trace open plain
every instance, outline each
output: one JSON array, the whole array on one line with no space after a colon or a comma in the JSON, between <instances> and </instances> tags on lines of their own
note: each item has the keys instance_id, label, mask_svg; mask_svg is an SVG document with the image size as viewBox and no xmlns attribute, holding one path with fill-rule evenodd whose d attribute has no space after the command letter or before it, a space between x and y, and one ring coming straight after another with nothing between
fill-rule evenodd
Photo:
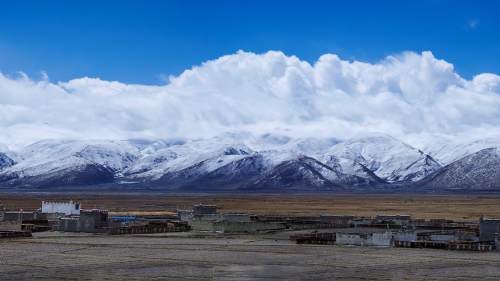
<instances>
[{"instance_id":1,"label":"open plain","mask_svg":"<svg viewBox=\"0 0 500 281\"><path fill-rule=\"evenodd\" d=\"M332 214L342 215L373 216L380 214L409 214L416 218L428 219L433 218L442 218L454 220L478 220L481 215L488 217L500 217L500 194L469 195L449 194L338 194L333 193L317 194L179 194L153 193L103 193L99 194L91 193L0 193L0 200L7 209L18 209L31 210L39 208L41 200L58 201L66 201L71 200L80 202L83 208L89 209L94 208L107 209L114 212L142 211L153 212L175 211L179 209L189 209L195 204L216 204L222 213L233 212L246 212L254 214L297 215L309 215Z\"/></svg>"},{"instance_id":2,"label":"open plain","mask_svg":"<svg viewBox=\"0 0 500 281\"><path fill-rule=\"evenodd\" d=\"M482 252L403 248L387 248L329 245L299 245L289 239L291 235L302 232L288 230L275 233L238 235L196 232L120 235L56 232L33 233L33 238L0 239L0 280L239 280L485 280L498 280L500 273L500 251ZM171 213L178 209L187 209L198 203L216 204L222 213L245 212L256 214L297 215L340 214L363 216L374 216L378 214L409 214L416 218L442 218L475 222L482 215L490 217L500 217L500 197L496 195L413 195L301 194L286 195L264 194L156 194L134 193L125 194L41 193L0 193L0 201L8 209L38 209L42 200L63 201L70 200L81 202L83 208L109 209L113 214Z\"/></svg>"},{"instance_id":3,"label":"open plain","mask_svg":"<svg viewBox=\"0 0 500 281\"><path fill-rule=\"evenodd\" d=\"M500 252L489 252L485 253L423 249L355 247L324 245L297 245L287 239L289 232L272 235L220 237L201 237L182 234L160 235L135 235L115 236L80 234L40 233L29 239L5 240L0 242L0 280L6 280L269 280L484 280L497 280L500 275Z\"/></svg>"}]
</instances>

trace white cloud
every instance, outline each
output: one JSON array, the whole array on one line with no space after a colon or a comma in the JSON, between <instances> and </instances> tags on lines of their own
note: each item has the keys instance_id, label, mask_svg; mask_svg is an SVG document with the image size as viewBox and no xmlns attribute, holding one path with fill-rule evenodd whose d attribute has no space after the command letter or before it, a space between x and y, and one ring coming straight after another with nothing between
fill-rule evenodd
<instances>
[{"instance_id":1,"label":"white cloud","mask_svg":"<svg viewBox=\"0 0 500 281\"><path fill-rule=\"evenodd\" d=\"M35 81L25 76L14 78L0 74L0 142L12 145L24 144L47 138L117 139L138 138L201 137L219 134L226 131L245 130L260 133L281 131L288 134L345 137L362 132L381 132L401 137L438 134L472 136L479 133L500 134L500 76L493 74L479 74L471 80L465 80L455 73L452 64L435 58L429 51L418 54L409 52L387 58L376 64L341 60L338 56L330 54L323 55L312 65L296 57L273 51L262 54L240 52L198 65L176 77L171 77L165 86L154 86L127 84L86 77L65 82L52 83L47 79Z\"/></svg>"}]
</instances>

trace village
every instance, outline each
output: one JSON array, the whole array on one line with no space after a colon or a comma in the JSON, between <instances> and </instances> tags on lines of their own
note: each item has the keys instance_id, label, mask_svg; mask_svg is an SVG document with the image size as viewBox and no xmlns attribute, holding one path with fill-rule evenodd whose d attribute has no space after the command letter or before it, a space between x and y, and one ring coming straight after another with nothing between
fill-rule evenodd
<instances>
[{"instance_id":1,"label":"village","mask_svg":"<svg viewBox=\"0 0 500 281\"><path fill-rule=\"evenodd\" d=\"M256 235L266 233L281 233L297 244L307 244L374 247L425 248L468 251L500 251L500 219L482 217L477 221L454 221L440 218L426 220L415 218L405 214L380 214L373 217L363 217L347 215L326 214L315 216L254 215L246 213L220 213L216 205L196 204L191 209L166 211L161 213L134 212L120 213L99 209L84 209L80 203L71 201L63 202L42 201L39 210L9 210L0 205L0 239L30 238L34 233L51 232L55 235L66 233L88 233L102 235L152 234L157 233L183 232L214 237L231 237L231 235Z\"/></svg>"}]
</instances>

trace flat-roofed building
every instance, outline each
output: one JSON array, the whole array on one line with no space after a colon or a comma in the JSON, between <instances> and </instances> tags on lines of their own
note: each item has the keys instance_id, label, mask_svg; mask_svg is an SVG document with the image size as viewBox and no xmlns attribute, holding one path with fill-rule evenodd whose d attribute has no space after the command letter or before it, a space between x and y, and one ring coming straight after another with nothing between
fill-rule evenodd
<instances>
[{"instance_id":1,"label":"flat-roofed building","mask_svg":"<svg viewBox=\"0 0 500 281\"><path fill-rule=\"evenodd\" d=\"M490 219L482 217L481 216L479 225L480 237L480 241L494 241L498 234L500 234L500 219Z\"/></svg>"},{"instance_id":2,"label":"flat-roofed building","mask_svg":"<svg viewBox=\"0 0 500 281\"><path fill-rule=\"evenodd\" d=\"M216 214L217 212L217 206L215 205L211 205L199 204L193 206L193 215L199 215Z\"/></svg>"},{"instance_id":3,"label":"flat-roofed building","mask_svg":"<svg viewBox=\"0 0 500 281\"><path fill-rule=\"evenodd\" d=\"M44 214L53 214L58 213L56 214L73 215L79 215L81 207L80 203L71 201L67 202L60 202L42 201L42 205L41 212Z\"/></svg>"}]
</instances>

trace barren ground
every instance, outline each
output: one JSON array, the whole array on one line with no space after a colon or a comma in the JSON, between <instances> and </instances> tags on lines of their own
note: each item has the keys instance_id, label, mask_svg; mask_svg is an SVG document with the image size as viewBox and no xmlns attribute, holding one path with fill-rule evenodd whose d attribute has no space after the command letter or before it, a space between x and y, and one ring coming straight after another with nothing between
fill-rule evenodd
<instances>
[{"instance_id":1,"label":"barren ground","mask_svg":"<svg viewBox=\"0 0 500 281\"><path fill-rule=\"evenodd\" d=\"M263 236L205 237L206 238L189 237L184 233L164 235L111 236L80 234L48 233L37 233L32 239L0 240L0 280L202 280L403 280L497 280L500 275L500 252L483 253L422 249L347 247L327 245L296 245L286 239L288 233Z\"/></svg>"},{"instance_id":2,"label":"barren ground","mask_svg":"<svg viewBox=\"0 0 500 281\"><path fill-rule=\"evenodd\" d=\"M0 240L0 280L230 280L471 280L498 280L500 273L500 252L489 252L485 253L422 249L348 247L326 245L297 245L288 240L291 231L265 235L225 236L210 235L201 237L193 233L178 233L147 235L131 235L115 236L47 232L35 233L33 238ZM195 203L217 204L223 212L247 212L259 214L314 215L325 213L362 215L371 216L382 213L405 213L421 218L444 218L462 220L476 220L481 215L500 217L500 196L420 195L344 195L334 194L312 195L226 195L111 194L98 195L84 194L14 194L0 193L0 201L9 209L39 209L41 200L76 200L82 203L83 208L103 208L118 212L166 212L181 208L188 208Z\"/></svg>"},{"instance_id":3,"label":"barren ground","mask_svg":"<svg viewBox=\"0 0 500 281\"><path fill-rule=\"evenodd\" d=\"M275 195L267 194L234 195L226 194L209 194L205 195L195 194L186 195L172 194L146 194L142 193L116 194L109 193L100 195L92 194L63 194L5 193L0 193L0 200L7 208L16 209L39 209L41 200L73 200L82 202L82 208L101 208L116 211L174 211L178 208L189 208L194 204L202 203L209 204L216 204L222 212L248 212L256 214L310 215L327 214L347 214L365 216L373 216L377 214L409 214L417 218L444 218L456 220L476 220L482 215L490 217L500 217L500 195L414 195L410 194L380 195L336 194Z\"/></svg>"}]
</instances>

